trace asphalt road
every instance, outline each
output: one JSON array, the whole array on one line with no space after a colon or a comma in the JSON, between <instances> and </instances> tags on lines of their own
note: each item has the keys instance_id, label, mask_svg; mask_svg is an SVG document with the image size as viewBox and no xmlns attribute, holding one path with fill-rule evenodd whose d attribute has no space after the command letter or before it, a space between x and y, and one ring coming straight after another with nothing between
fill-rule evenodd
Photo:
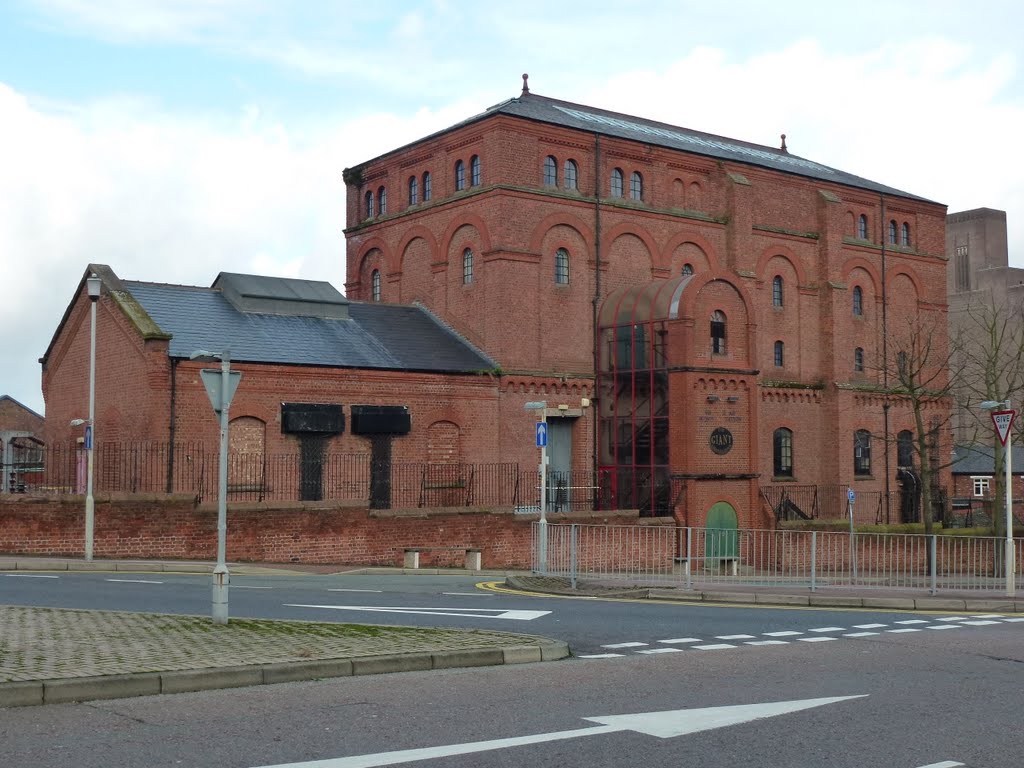
<instances>
[{"instance_id":1,"label":"asphalt road","mask_svg":"<svg viewBox=\"0 0 1024 768\"><path fill-rule=\"evenodd\" d=\"M0 738L4 766L63 768L171 767L251 768L288 765L297 768L353 768L357 766L407 764L441 768L548 767L755 768L888 768L1018 766L1022 741L1019 710L1023 655L1019 625L994 624L960 632L924 632L702 653L683 653L341 679L180 695L0 710ZM759 714L764 718L706 731L709 717L689 710L858 696L780 715L777 707L740 712L738 720ZM611 717L664 711L675 714L618 719ZM381 756L381 752L427 750L404 756Z\"/></svg>"}]
</instances>

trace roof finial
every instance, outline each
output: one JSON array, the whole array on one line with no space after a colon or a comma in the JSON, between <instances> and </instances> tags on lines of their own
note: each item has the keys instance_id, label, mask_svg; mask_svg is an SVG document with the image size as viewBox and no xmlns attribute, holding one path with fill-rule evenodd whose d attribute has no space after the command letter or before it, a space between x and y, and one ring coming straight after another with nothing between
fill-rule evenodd
<instances>
[{"instance_id":1,"label":"roof finial","mask_svg":"<svg viewBox=\"0 0 1024 768\"><path fill-rule=\"evenodd\" d=\"M786 142L786 135L784 132L781 136L781 148L780 146L781 151L789 153Z\"/></svg>"},{"instance_id":2,"label":"roof finial","mask_svg":"<svg viewBox=\"0 0 1024 768\"><path fill-rule=\"evenodd\" d=\"M530 93L530 90L528 84L528 77L529 77L528 73L524 73L522 76L523 81L522 92L521 96Z\"/></svg>"}]
</instances>

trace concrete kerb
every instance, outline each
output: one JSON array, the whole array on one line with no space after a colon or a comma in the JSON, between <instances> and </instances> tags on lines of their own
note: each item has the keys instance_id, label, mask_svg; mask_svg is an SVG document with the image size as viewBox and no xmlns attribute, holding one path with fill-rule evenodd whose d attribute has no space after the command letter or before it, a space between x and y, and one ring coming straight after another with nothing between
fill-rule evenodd
<instances>
[{"instance_id":1,"label":"concrete kerb","mask_svg":"<svg viewBox=\"0 0 1024 768\"><path fill-rule=\"evenodd\" d=\"M567 644L559 641L543 641L536 644L483 649L470 649L358 657L346 659L327 659L189 670L137 673L51 680L0 683L0 708L16 707L189 692L315 680L364 675L529 663L564 659L570 655Z\"/></svg>"}]
</instances>

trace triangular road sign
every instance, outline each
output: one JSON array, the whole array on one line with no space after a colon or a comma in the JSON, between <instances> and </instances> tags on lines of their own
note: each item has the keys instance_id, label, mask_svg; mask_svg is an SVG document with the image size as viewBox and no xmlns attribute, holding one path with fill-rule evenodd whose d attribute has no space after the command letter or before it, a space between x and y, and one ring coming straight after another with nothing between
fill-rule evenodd
<instances>
[{"instance_id":1,"label":"triangular road sign","mask_svg":"<svg viewBox=\"0 0 1024 768\"><path fill-rule=\"evenodd\" d=\"M1001 444L1005 447L1013 423L1017 414L1017 410L1004 410L1000 411L991 411L991 417L994 425L997 431Z\"/></svg>"},{"instance_id":2,"label":"triangular road sign","mask_svg":"<svg viewBox=\"0 0 1024 768\"><path fill-rule=\"evenodd\" d=\"M219 415L221 408L221 393L223 374L220 369L200 369L201 377L214 410ZM229 408L241 376L241 371L228 371L228 388L225 400L225 406Z\"/></svg>"}]
</instances>

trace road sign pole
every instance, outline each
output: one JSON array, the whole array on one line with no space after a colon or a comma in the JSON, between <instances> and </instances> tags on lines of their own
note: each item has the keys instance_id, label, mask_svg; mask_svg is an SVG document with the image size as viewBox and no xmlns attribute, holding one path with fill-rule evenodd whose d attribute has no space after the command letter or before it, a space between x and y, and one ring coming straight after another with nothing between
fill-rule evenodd
<instances>
[{"instance_id":1,"label":"road sign pole","mask_svg":"<svg viewBox=\"0 0 1024 768\"><path fill-rule=\"evenodd\" d=\"M857 577L856 551L855 544L856 544L854 526L854 507L855 493L852 489L848 489L848 514L849 520L850 542L851 586L856 581Z\"/></svg>"},{"instance_id":2,"label":"road sign pole","mask_svg":"<svg viewBox=\"0 0 1024 768\"><path fill-rule=\"evenodd\" d=\"M1004 563L1006 583L1006 593L1009 598L1015 596L1015 549L1013 535L1012 494L1012 428L1017 412L1011 408L1011 403L1009 399L1003 402L990 401L982 404L983 408L1000 407L1004 410L992 410L990 414L999 439L1004 448L1005 522L1005 540Z\"/></svg>"},{"instance_id":3,"label":"road sign pole","mask_svg":"<svg viewBox=\"0 0 1024 768\"><path fill-rule=\"evenodd\" d=\"M540 505L539 538L540 555L539 560L541 575L547 575L548 569L548 542L547 519L546 513L547 509L547 416L545 407L541 413L541 422L543 426L543 438L540 450L540 478L541 494Z\"/></svg>"}]
</instances>

